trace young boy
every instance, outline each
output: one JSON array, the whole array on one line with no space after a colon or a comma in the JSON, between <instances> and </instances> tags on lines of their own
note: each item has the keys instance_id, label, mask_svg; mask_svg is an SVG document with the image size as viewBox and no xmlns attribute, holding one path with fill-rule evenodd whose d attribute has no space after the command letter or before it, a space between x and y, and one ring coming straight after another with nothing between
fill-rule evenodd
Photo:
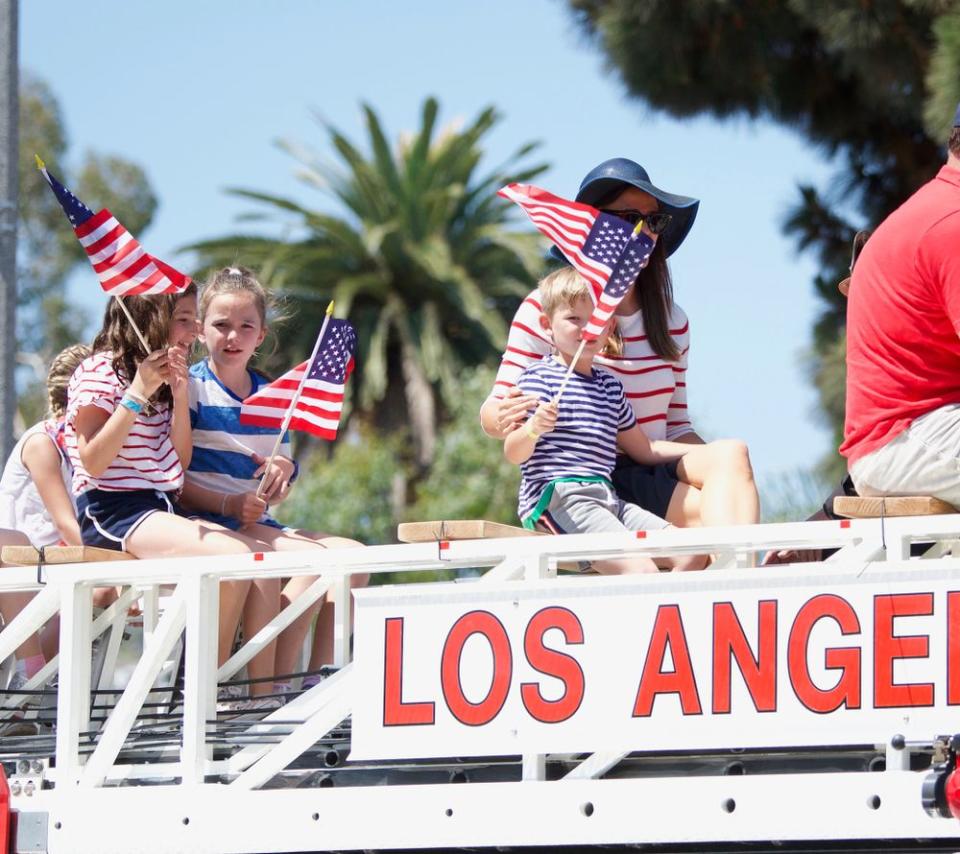
<instances>
[{"instance_id":1,"label":"young boy","mask_svg":"<svg viewBox=\"0 0 960 854\"><path fill-rule=\"evenodd\" d=\"M651 443L638 425L619 380L609 373L592 368L593 359L606 346L610 325L597 340L587 342L559 402L554 401L580 344L582 331L594 309L586 281L571 267L550 273L539 285L542 302L541 327L553 338L554 354L527 368L516 383L522 391L539 396L540 404L524 426L507 435L504 446L506 459L521 466L519 513L525 527L556 533L577 533L663 529L670 524L646 510L618 499L609 479L616 463L617 447L639 462L652 465L681 458L692 446L659 440ZM595 568L604 573L650 572L659 570L652 559L638 557L594 562ZM698 569L704 566L703 557L691 556L659 562L674 569Z\"/></svg>"}]
</instances>

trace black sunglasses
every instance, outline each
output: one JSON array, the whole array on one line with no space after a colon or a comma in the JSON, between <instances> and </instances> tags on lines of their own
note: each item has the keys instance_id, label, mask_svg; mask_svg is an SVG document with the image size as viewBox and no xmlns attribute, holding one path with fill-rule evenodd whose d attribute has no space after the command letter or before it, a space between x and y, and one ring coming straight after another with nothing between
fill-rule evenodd
<instances>
[{"instance_id":1,"label":"black sunglasses","mask_svg":"<svg viewBox=\"0 0 960 854\"><path fill-rule=\"evenodd\" d=\"M634 226L642 219L650 232L656 235L662 234L669 225L672 219L672 214L657 212L645 213L641 211L632 209L612 210L608 209L601 212L620 218Z\"/></svg>"}]
</instances>

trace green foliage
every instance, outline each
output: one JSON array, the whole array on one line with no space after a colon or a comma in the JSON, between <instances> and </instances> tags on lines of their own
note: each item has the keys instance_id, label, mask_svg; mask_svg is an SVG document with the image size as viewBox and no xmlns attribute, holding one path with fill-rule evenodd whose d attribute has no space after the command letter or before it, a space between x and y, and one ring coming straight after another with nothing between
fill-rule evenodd
<instances>
[{"instance_id":1,"label":"green foliage","mask_svg":"<svg viewBox=\"0 0 960 854\"><path fill-rule=\"evenodd\" d=\"M672 115L763 118L793 128L839 163L838 171L826 190L804 185L783 226L802 250L814 253L822 267L813 284L823 306L813 332L812 375L821 394L822 407L839 436L844 408L836 393L837 378L826 375L838 365L835 349L845 327L845 304L835 286L847 273L852 237L860 227L874 227L938 170L943 161L946 131L960 95L960 7L951 0L882 0L860 3L824 3L817 0L738 0L698 0L680 3L673 0L567 0L583 29L596 41L632 95Z\"/></svg>"},{"instance_id":2,"label":"green foliage","mask_svg":"<svg viewBox=\"0 0 960 854\"><path fill-rule=\"evenodd\" d=\"M846 330L841 330L834 341L827 342L820 350L811 350L807 360L808 374L818 392L821 407L820 414L822 421L833 430L834 448L838 448L843 438L843 428L846 387ZM837 483L846 473L846 462L837 452L825 456L818 464L818 473L830 483Z\"/></svg>"},{"instance_id":3,"label":"green foliage","mask_svg":"<svg viewBox=\"0 0 960 854\"><path fill-rule=\"evenodd\" d=\"M824 498L838 481L824 478L813 472L799 470L767 478L763 483L759 484L762 497L764 522L783 522L809 518L815 512L821 508Z\"/></svg>"},{"instance_id":4,"label":"green foliage","mask_svg":"<svg viewBox=\"0 0 960 854\"><path fill-rule=\"evenodd\" d=\"M416 501L405 515L411 520L446 519L483 519L517 525L517 498L519 487L519 468L505 461L502 443L485 436L479 426L478 411L493 384L494 372L489 369L479 369L466 375L460 386L461 393L454 410L452 420L442 431L438 440L436 457L429 473L416 487Z\"/></svg>"},{"instance_id":5,"label":"green foliage","mask_svg":"<svg viewBox=\"0 0 960 854\"><path fill-rule=\"evenodd\" d=\"M396 542L396 497L398 488L402 494L406 473L399 453L404 436L398 435L388 438L374 435L371 431L358 430L338 441L330 455L321 447L301 461L301 472L291 495L278 509L278 518L286 524L300 528L345 536L369 544Z\"/></svg>"},{"instance_id":6,"label":"green foliage","mask_svg":"<svg viewBox=\"0 0 960 854\"><path fill-rule=\"evenodd\" d=\"M347 316L356 327L360 344L354 396L357 411L379 429L390 433L410 424L416 464L422 472L433 458L437 426L458 399L462 370L495 360L506 340L507 322L541 265L540 242L533 234L508 232L509 205L493 192L507 182L532 180L546 166L525 164L535 145L523 145L507 161L485 174L479 173L484 138L500 117L489 107L464 127L437 130L438 102L430 97L423 103L419 129L391 145L374 109L364 104L367 138L363 150L331 124L323 123L326 140L339 160L330 163L287 141L281 146L300 161L298 176L311 190L318 191L336 206L333 214L267 193L250 189L232 191L260 206L260 213L247 219L278 218L288 225L289 238L275 239L239 233L192 246L206 267L239 262L258 269L268 285L286 295L298 316L298 326L285 336L270 366L279 368L308 353L328 300L336 300L338 316Z\"/></svg>"},{"instance_id":7,"label":"green foliage","mask_svg":"<svg viewBox=\"0 0 960 854\"><path fill-rule=\"evenodd\" d=\"M492 386L494 371L485 368L464 373L452 419L441 429L435 460L428 474L413 489L412 501L406 500L412 469L403 459L401 450L410 437L403 431L387 436L357 426L336 442L331 453L319 448L301 462L301 475L289 499L278 508L278 515L286 524L346 536L370 544L395 542L396 524L404 520L478 518L517 524L516 507L520 470L504 460L501 442L486 437L479 428L478 409Z\"/></svg>"},{"instance_id":8,"label":"green foliage","mask_svg":"<svg viewBox=\"0 0 960 854\"><path fill-rule=\"evenodd\" d=\"M493 372L486 368L465 372L460 385L461 393L452 411L452 420L441 429L434 462L426 476L411 488L413 466L404 462L400 450L410 437L403 431L385 437L367 429L355 429L335 444L332 454L316 451L302 464L300 478L289 499L278 508L278 517L288 525L350 537L369 544L396 542L396 524L404 520L479 518L517 524L516 507L520 469L504 461L501 442L485 437L478 425L478 411L493 382ZM440 578L435 572L398 574L378 577L379 583L396 583ZM407 503L408 491L413 491L413 503Z\"/></svg>"},{"instance_id":9,"label":"green foliage","mask_svg":"<svg viewBox=\"0 0 960 854\"><path fill-rule=\"evenodd\" d=\"M951 124L950 119L956 106L960 100L960 8L954 4L954 8L946 12L935 20L933 28L935 44L929 63L926 79L928 95L924 111L925 125L929 134L936 139L947 138Z\"/></svg>"}]
</instances>

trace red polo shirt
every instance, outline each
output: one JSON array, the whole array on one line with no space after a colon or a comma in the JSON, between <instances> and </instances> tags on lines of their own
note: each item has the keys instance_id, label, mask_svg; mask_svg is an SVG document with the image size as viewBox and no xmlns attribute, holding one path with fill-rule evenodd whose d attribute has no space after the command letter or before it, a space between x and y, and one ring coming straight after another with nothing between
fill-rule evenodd
<instances>
[{"instance_id":1,"label":"red polo shirt","mask_svg":"<svg viewBox=\"0 0 960 854\"><path fill-rule=\"evenodd\" d=\"M845 439L839 450L850 464L885 445L906 429L914 419L942 406L960 401L960 169L948 165L881 223L864 247L853 273L847 309L847 372Z\"/></svg>"}]
</instances>

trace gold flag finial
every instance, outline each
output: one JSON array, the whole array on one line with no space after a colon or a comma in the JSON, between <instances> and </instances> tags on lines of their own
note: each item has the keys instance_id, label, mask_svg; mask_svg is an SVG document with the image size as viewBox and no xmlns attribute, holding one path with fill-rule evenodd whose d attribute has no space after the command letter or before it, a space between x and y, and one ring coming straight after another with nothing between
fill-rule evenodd
<instances>
[{"instance_id":1,"label":"gold flag finial","mask_svg":"<svg viewBox=\"0 0 960 854\"><path fill-rule=\"evenodd\" d=\"M35 154L35 159L38 170L45 170L45 163L38 154Z\"/></svg>"}]
</instances>

